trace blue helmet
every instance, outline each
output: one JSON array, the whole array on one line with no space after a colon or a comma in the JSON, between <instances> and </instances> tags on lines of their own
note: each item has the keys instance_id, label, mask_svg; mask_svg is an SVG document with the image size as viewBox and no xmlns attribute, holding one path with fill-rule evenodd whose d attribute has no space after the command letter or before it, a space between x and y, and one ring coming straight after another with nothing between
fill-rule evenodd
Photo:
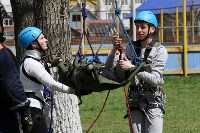
<instances>
[{"instance_id":1,"label":"blue helmet","mask_svg":"<svg viewBox=\"0 0 200 133\"><path fill-rule=\"evenodd\" d=\"M28 27L24 29L19 33L18 37L18 41L20 45L24 48L26 48L30 45L32 41L36 40L40 35L42 32L41 30L35 27Z\"/></svg>"},{"instance_id":2,"label":"blue helmet","mask_svg":"<svg viewBox=\"0 0 200 133\"><path fill-rule=\"evenodd\" d=\"M154 25L156 28L158 25L156 17L152 12L148 11L143 11L139 13L138 14L135 19L134 22L140 21L144 21Z\"/></svg>"}]
</instances>

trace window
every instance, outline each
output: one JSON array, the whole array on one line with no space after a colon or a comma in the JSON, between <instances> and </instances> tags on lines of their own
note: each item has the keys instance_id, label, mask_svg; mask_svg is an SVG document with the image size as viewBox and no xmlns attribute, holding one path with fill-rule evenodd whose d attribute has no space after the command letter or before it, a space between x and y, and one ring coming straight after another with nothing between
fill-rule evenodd
<instances>
[{"instance_id":1,"label":"window","mask_svg":"<svg viewBox=\"0 0 200 133\"><path fill-rule=\"evenodd\" d=\"M128 0L122 0L121 3L122 1L122 5L128 5Z\"/></svg>"},{"instance_id":2,"label":"window","mask_svg":"<svg viewBox=\"0 0 200 133\"><path fill-rule=\"evenodd\" d=\"M13 20L9 19L4 19L3 22L4 22L4 26L12 26L13 24Z\"/></svg>"},{"instance_id":3,"label":"window","mask_svg":"<svg viewBox=\"0 0 200 133\"><path fill-rule=\"evenodd\" d=\"M106 13L106 19L114 19L114 13Z\"/></svg>"},{"instance_id":4,"label":"window","mask_svg":"<svg viewBox=\"0 0 200 133\"><path fill-rule=\"evenodd\" d=\"M114 5L113 0L106 0L105 3L105 5Z\"/></svg>"},{"instance_id":5,"label":"window","mask_svg":"<svg viewBox=\"0 0 200 133\"><path fill-rule=\"evenodd\" d=\"M81 19L80 15L72 15L72 20L73 22L77 21L81 21Z\"/></svg>"},{"instance_id":6,"label":"window","mask_svg":"<svg viewBox=\"0 0 200 133\"><path fill-rule=\"evenodd\" d=\"M5 31L4 34L5 32L5 36L14 36L14 32L12 31Z\"/></svg>"},{"instance_id":7,"label":"window","mask_svg":"<svg viewBox=\"0 0 200 133\"><path fill-rule=\"evenodd\" d=\"M135 0L135 3L142 3L146 0Z\"/></svg>"},{"instance_id":8,"label":"window","mask_svg":"<svg viewBox=\"0 0 200 133\"><path fill-rule=\"evenodd\" d=\"M126 13L122 13L122 18L125 19L125 16L128 14Z\"/></svg>"}]
</instances>

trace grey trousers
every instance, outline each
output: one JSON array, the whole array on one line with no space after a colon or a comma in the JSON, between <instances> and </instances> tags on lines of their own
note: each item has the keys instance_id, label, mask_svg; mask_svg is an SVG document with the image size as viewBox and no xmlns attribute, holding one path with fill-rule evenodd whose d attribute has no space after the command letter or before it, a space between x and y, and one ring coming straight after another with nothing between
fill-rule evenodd
<instances>
[{"instance_id":1,"label":"grey trousers","mask_svg":"<svg viewBox=\"0 0 200 133\"><path fill-rule=\"evenodd\" d=\"M163 113L161 109L157 108L152 108L154 109L148 109L146 112L146 114L142 111L139 109L137 109L131 110L132 125L131 127L131 122L130 125L130 133L158 133L162 133L163 131ZM132 128L133 126L133 132L132 132ZM128 121L130 122L130 120Z\"/></svg>"}]
</instances>

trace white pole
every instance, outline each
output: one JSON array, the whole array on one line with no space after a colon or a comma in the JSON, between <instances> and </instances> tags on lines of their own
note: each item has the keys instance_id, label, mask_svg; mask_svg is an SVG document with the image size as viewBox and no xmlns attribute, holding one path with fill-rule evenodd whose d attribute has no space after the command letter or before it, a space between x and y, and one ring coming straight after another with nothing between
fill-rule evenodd
<instances>
[{"instance_id":1,"label":"white pole","mask_svg":"<svg viewBox=\"0 0 200 133\"><path fill-rule=\"evenodd\" d=\"M136 41L136 29L134 21L135 19L136 14L135 5L135 0L132 0L133 4L133 18L132 16L133 20L132 18L133 22L132 20L133 28L133 41Z\"/></svg>"}]
</instances>

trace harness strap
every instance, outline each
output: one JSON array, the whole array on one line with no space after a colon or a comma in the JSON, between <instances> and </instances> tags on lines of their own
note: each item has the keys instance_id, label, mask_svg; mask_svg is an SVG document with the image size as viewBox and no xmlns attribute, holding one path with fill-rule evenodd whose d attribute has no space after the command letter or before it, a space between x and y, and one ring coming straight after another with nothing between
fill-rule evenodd
<instances>
[{"instance_id":1,"label":"harness strap","mask_svg":"<svg viewBox=\"0 0 200 133\"><path fill-rule=\"evenodd\" d=\"M24 62L26 58L31 58L41 63L42 63L42 61L42 60L34 58L34 57L29 56L25 56L25 57L22 61L22 71L25 76L32 81L39 84L43 84L41 82L34 77L27 74L27 72L25 70L24 66ZM50 72L50 71L46 62L43 62L44 64L45 69L49 74Z\"/></svg>"},{"instance_id":2,"label":"harness strap","mask_svg":"<svg viewBox=\"0 0 200 133\"><path fill-rule=\"evenodd\" d=\"M160 108L162 111L164 115L165 113L165 111L163 105L158 103L154 103L156 104L149 104L147 105L147 109Z\"/></svg>"},{"instance_id":3,"label":"harness strap","mask_svg":"<svg viewBox=\"0 0 200 133\"><path fill-rule=\"evenodd\" d=\"M152 49L152 47L157 47L161 45L160 43L156 42L154 41L156 40L152 40L149 45L149 46L146 47L144 55L144 60L143 61L147 64L148 64L147 59ZM135 51L138 57L140 56L141 52L141 42L142 41L138 40L131 43L134 44L135 48Z\"/></svg>"},{"instance_id":4,"label":"harness strap","mask_svg":"<svg viewBox=\"0 0 200 133\"><path fill-rule=\"evenodd\" d=\"M44 101L40 98L36 96L34 92L26 92L26 96L29 98L32 98L37 100L43 104L44 107Z\"/></svg>"}]
</instances>

